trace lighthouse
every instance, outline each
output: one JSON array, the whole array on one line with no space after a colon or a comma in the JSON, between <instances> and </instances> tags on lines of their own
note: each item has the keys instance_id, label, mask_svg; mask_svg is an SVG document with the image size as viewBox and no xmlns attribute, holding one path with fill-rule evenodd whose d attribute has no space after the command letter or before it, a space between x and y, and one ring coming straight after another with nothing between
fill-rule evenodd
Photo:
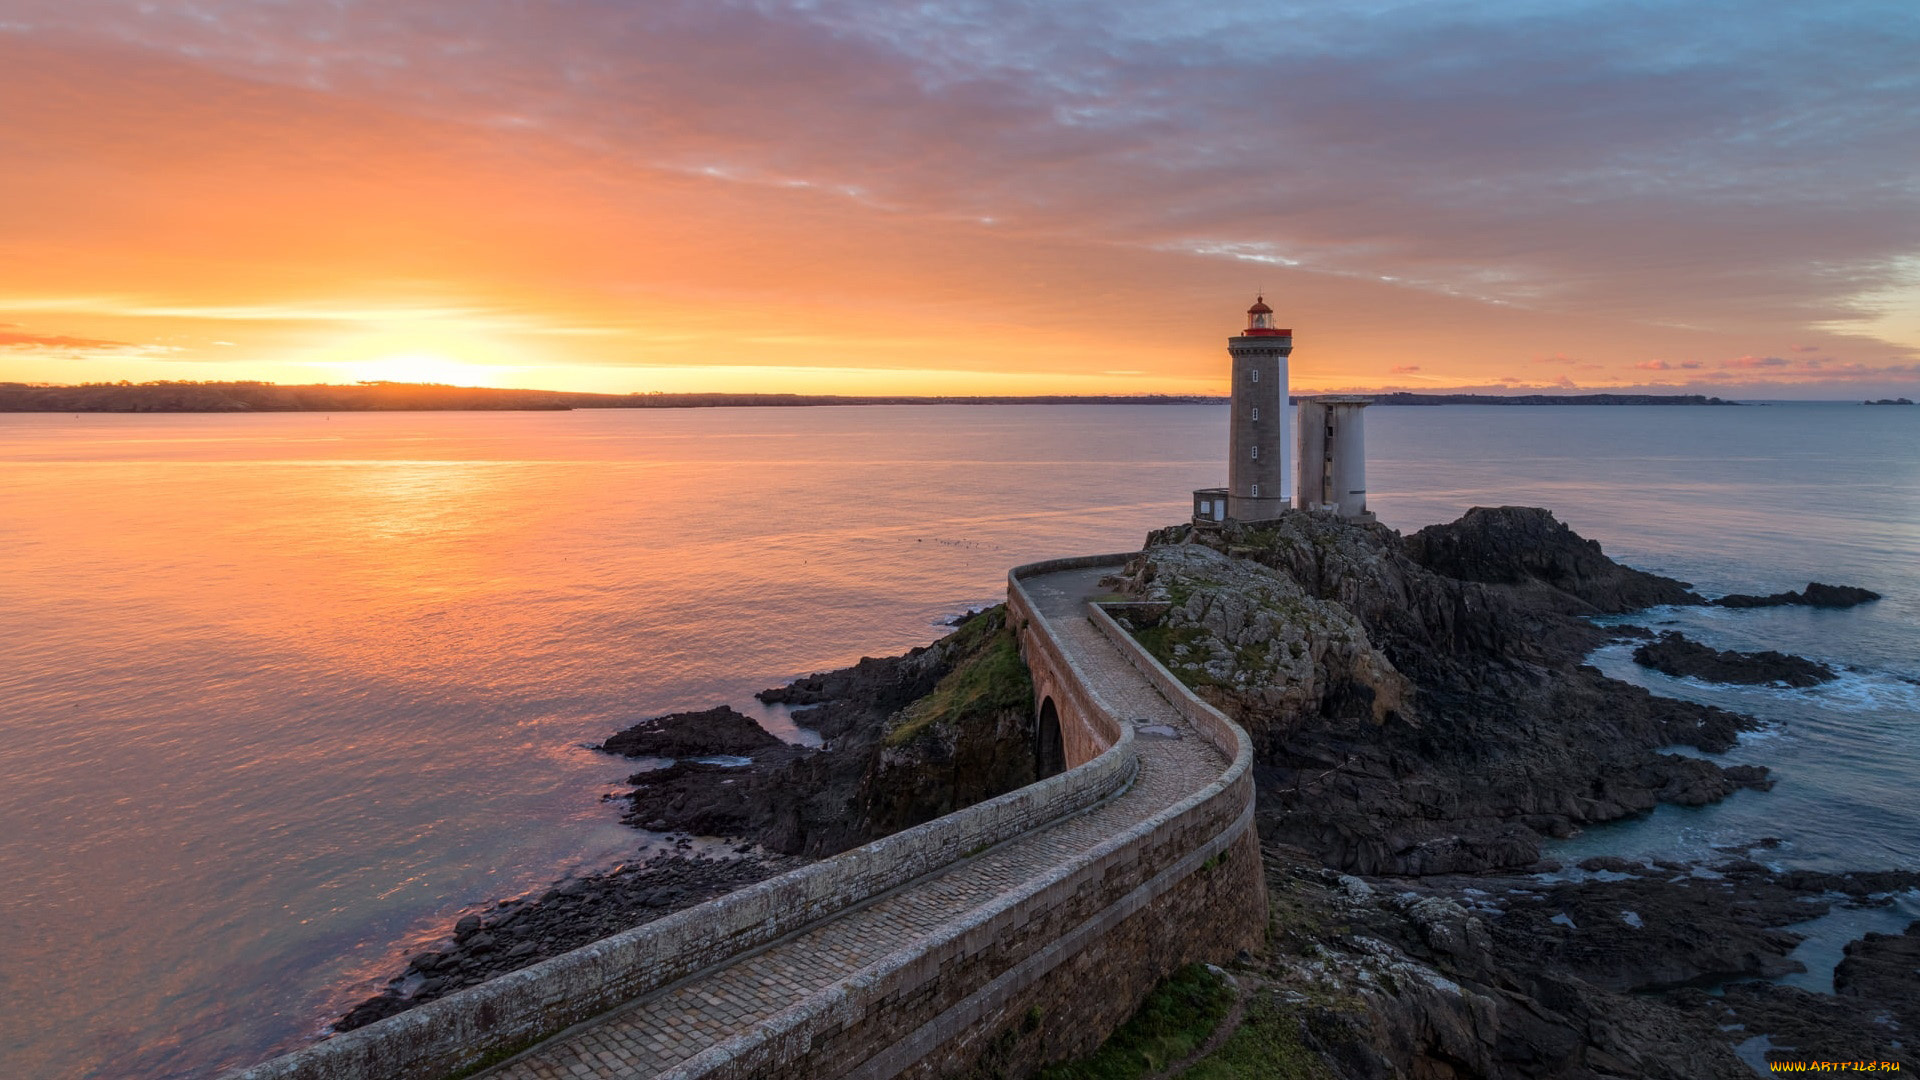
<instances>
[{"instance_id":1,"label":"lighthouse","mask_svg":"<svg viewBox=\"0 0 1920 1080\"><path fill-rule=\"evenodd\" d=\"M1230 518L1243 523L1276 520L1287 510L1291 496L1287 460L1290 407L1288 366L1292 347L1292 330L1276 327L1272 308L1259 295L1247 314L1247 328L1227 340L1232 364L1227 487L1194 490L1193 525L1213 529ZM1374 399L1340 394L1301 398L1297 420L1298 508L1362 522L1378 520L1366 507L1363 409Z\"/></svg>"},{"instance_id":2,"label":"lighthouse","mask_svg":"<svg viewBox=\"0 0 1920 1080\"><path fill-rule=\"evenodd\" d=\"M1194 519L1197 524L1216 524L1230 517L1243 523L1278 518L1290 502L1287 464L1289 419L1288 362L1292 347L1292 330L1276 327L1273 310L1260 295L1248 310L1246 328L1227 340L1232 365L1227 487L1194 491Z\"/></svg>"},{"instance_id":3,"label":"lighthouse","mask_svg":"<svg viewBox=\"0 0 1920 1080\"><path fill-rule=\"evenodd\" d=\"M1248 310L1246 328L1227 342L1232 366L1227 515L1242 522L1276 518L1289 504L1287 457L1289 416L1288 364L1292 346L1292 330L1276 327L1273 311L1260 295Z\"/></svg>"}]
</instances>

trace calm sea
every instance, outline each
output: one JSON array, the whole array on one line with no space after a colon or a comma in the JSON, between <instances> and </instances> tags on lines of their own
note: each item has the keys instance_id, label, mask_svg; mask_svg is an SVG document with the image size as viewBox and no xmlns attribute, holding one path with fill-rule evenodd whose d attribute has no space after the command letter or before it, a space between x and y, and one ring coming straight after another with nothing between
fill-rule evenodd
<instances>
[{"instance_id":1,"label":"calm sea","mask_svg":"<svg viewBox=\"0 0 1920 1080\"><path fill-rule=\"evenodd\" d=\"M31 1078L199 1076L297 1045L465 908L634 854L635 841L600 798L628 770L581 748L627 722L663 711L731 702L797 674L926 643L950 614L999 598L1007 565L1053 555L1134 548L1148 528L1184 517L1189 489L1222 482L1226 413L1220 406L980 406L233 417L0 415L0 905L0 1076ZM1642 674L1616 649L1595 662L1648 686L1757 713L1772 726L1728 756L1773 764L1782 779L1775 791L1590 832L1569 849L1698 853L1734 841L1777 835L1784 864L1920 866L1920 685L1920 409L1806 405L1744 408L1401 408L1370 411L1372 505L1400 529L1452 518L1472 504L1544 504L1617 557L1717 592L1798 588L1810 578L1875 587L1887 600L1855 611L1655 612L1721 647L1780 647L1851 668L1840 682L1806 692L1732 691Z\"/></svg>"}]
</instances>

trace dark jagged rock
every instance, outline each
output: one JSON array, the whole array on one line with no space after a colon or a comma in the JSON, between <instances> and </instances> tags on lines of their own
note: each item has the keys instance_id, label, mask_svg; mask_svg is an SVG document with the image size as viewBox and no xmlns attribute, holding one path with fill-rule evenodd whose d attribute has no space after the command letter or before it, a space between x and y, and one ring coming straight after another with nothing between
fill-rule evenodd
<instances>
[{"instance_id":1,"label":"dark jagged rock","mask_svg":"<svg viewBox=\"0 0 1920 1080\"><path fill-rule=\"evenodd\" d=\"M799 706L793 714L795 721L816 731L830 741L866 727L883 726L885 718L931 691L947 670L948 657L942 642L949 641L950 637L898 657L882 658L863 657L852 667L802 677L785 686L761 691L754 696L766 703Z\"/></svg>"},{"instance_id":2,"label":"dark jagged rock","mask_svg":"<svg viewBox=\"0 0 1920 1080\"><path fill-rule=\"evenodd\" d=\"M1865 1000L1891 1003L1894 1008L1894 1019L1907 1031L1920 1031L1920 920L1908 925L1901 935L1870 933L1846 946L1844 957L1837 966L1834 975L1835 993Z\"/></svg>"},{"instance_id":3,"label":"dark jagged rock","mask_svg":"<svg viewBox=\"0 0 1920 1080\"><path fill-rule=\"evenodd\" d=\"M811 675L758 695L764 702L800 705L792 717L829 740L823 752L778 745L752 752L750 765L734 766L679 760L669 767L633 774L625 820L637 828L739 838L782 853L819 857L836 853L1031 781L1031 688L998 606L977 615L940 641L893 658L863 658L853 667ZM905 738L901 733L918 701L936 700L948 677L964 677L997 658L1002 662L991 681L1000 684L996 707L984 713L960 712L914 728L921 737Z\"/></svg>"},{"instance_id":4,"label":"dark jagged rock","mask_svg":"<svg viewBox=\"0 0 1920 1080\"><path fill-rule=\"evenodd\" d=\"M1893 1009L1879 1002L1869 1004L1847 996L1815 993L1797 987L1765 982L1740 982L1725 986L1717 997L1698 989L1671 996L1675 1005L1709 1022L1729 1041L1765 1037L1765 1059L1776 1061L1809 1062L1869 1061L1898 1063L1908 1072L1920 1066L1920 1055L1901 1045L1903 1032L1891 1027Z\"/></svg>"},{"instance_id":5,"label":"dark jagged rock","mask_svg":"<svg viewBox=\"0 0 1920 1080\"><path fill-rule=\"evenodd\" d=\"M1719 998L1696 987L1799 969L1789 954L1800 939L1786 927L1832 909L1841 875L1781 875L1739 860L1712 868L1606 860L1606 873L1632 877L1578 882L1507 876L1360 879L1324 870L1308 852L1270 844L1264 852L1275 917L1270 953L1234 973L1272 996L1276 1009L1302 1033L1300 1041L1342 1077L1480 1077L1489 1080L1751 1077L1734 1047L1768 1033L1777 1059L1913 1061L1899 1040L1920 1018L1912 1016L1915 935L1872 935L1847 950L1886 978L1851 983L1835 997L1761 983L1735 983ZM1920 880L1906 873L1880 883Z\"/></svg>"},{"instance_id":6,"label":"dark jagged rock","mask_svg":"<svg viewBox=\"0 0 1920 1080\"><path fill-rule=\"evenodd\" d=\"M1803 658L1770 650L1754 653L1717 650L1689 639L1676 631L1666 631L1656 640L1640 646L1633 653L1634 662L1676 677L1691 677L1718 683L1753 685L1778 684L1799 688L1809 687L1834 679L1836 674L1827 665Z\"/></svg>"},{"instance_id":7,"label":"dark jagged rock","mask_svg":"<svg viewBox=\"0 0 1920 1080\"><path fill-rule=\"evenodd\" d=\"M1482 582L1525 593L1530 606L1545 606L1575 614L1618 614L1666 604L1692 605L1704 602L1687 584L1618 564L1604 554L1599 542L1582 538L1543 508L1511 507L1473 508L1455 522L1427 527L1405 538L1406 553L1416 562L1440 574L1461 580Z\"/></svg>"},{"instance_id":8,"label":"dark jagged rock","mask_svg":"<svg viewBox=\"0 0 1920 1080\"><path fill-rule=\"evenodd\" d=\"M1877 592L1854 586L1833 586L1811 581L1802 594L1802 602L1810 606L1832 608L1849 607L1883 598Z\"/></svg>"},{"instance_id":9,"label":"dark jagged rock","mask_svg":"<svg viewBox=\"0 0 1920 1080\"><path fill-rule=\"evenodd\" d=\"M1676 878L1664 872L1656 877L1546 885L1528 881L1505 883L1493 901L1505 912L1491 923L1494 940L1504 962L1574 975L1597 987L1618 992L1646 992L1735 978L1769 978L1805 969L1789 955L1803 938L1782 928L1826 913L1831 906L1816 893L1792 889L1765 877ZM1493 882L1475 881L1483 889Z\"/></svg>"},{"instance_id":10,"label":"dark jagged rock","mask_svg":"<svg viewBox=\"0 0 1920 1080\"><path fill-rule=\"evenodd\" d=\"M1306 853L1268 848L1268 887L1276 908L1274 947L1258 971L1304 1032L1302 1042L1343 1077L1475 1077L1491 1080L1635 1078L1735 1080L1752 1076L1710 1022L1647 997L1604 988L1569 972L1541 965L1500 936L1507 903L1543 904L1531 879L1427 879L1411 890L1402 882L1351 878L1320 869ZM1561 947L1588 931L1546 921L1538 939ZM1530 925L1547 911L1542 905L1522 916ZM1670 935L1684 940L1686 929L1676 925ZM1678 965L1660 977L1685 975ZM1533 938L1509 932L1524 945Z\"/></svg>"},{"instance_id":11,"label":"dark jagged rock","mask_svg":"<svg viewBox=\"0 0 1920 1080\"><path fill-rule=\"evenodd\" d=\"M1745 786L1766 787L1766 771L1658 752L1676 743L1724 752L1753 721L1725 710L1654 696L1580 662L1611 635L1569 612L1617 608L1631 599L1668 604L1688 595L1679 583L1618 567L1544 512L1508 509L1470 512L1471 523L1423 530L1420 544L1406 544L1390 529L1294 511L1261 526L1162 530L1114 582L1131 597L1166 607L1134 627L1145 643L1200 694L1246 725L1255 744L1263 836L1316 851L1337 867L1363 873L1434 874L1524 866L1538 859L1541 840L1649 810L1661 801L1700 806ZM1414 559L1410 547L1434 562L1494 581L1449 577Z\"/></svg>"},{"instance_id":12,"label":"dark jagged rock","mask_svg":"<svg viewBox=\"0 0 1920 1080\"><path fill-rule=\"evenodd\" d=\"M1833 586L1811 581L1804 591L1797 592L1789 591L1763 596L1744 594L1731 594L1709 601L1715 605L1733 608L1750 608L1795 605L1829 608L1845 608L1881 599L1881 595L1870 590L1852 586Z\"/></svg>"},{"instance_id":13,"label":"dark jagged rock","mask_svg":"<svg viewBox=\"0 0 1920 1080\"><path fill-rule=\"evenodd\" d=\"M1905 1071L1920 1067L1920 1048L1913 1047L1910 1033L1920 1029L1920 921L1899 935L1871 933L1848 944L1833 976L1835 993L1830 995L1782 985L1750 982L1730 985L1718 999L1699 995L1676 1002L1716 1021L1721 1029L1766 1035L1773 1049L1765 1055L1772 1060L1870 1061L1899 1064ZM1873 902L1842 886L1857 886L1860 875L1811 875L1798 882L1802 888L1824 884L1854 897L1854 904L1865 905ZM1917 875L1882 871L1873 883L1911 889Z\"/></svg>"},{"instance_id":14,"label":"dark jagged rock","mask_svg":"<svg viewBox=\"0 0 1920 1080\"><path fill-rule=\"evenodd\" d=\"M774 850L794 854L795 841L804 836L798 818L797 794L787 789L789 780L814 753L789 747L778 754L765 754L748 765L739 766L682 760L664 768L637 773L628 778L634 789L625 797L630 806L622 819L629 825L651 831L734 838L753 838Z\"/></svg>"},{"instance_id":15,"label":"dark jagged rock","mask_svg":"<svg viewBox=\"0 0 1920 1080\"><path fill-rule=\"evenodd\" d=\"M784 743L750 718L726 706L698 712L682 712L645 720L610 737L599 749L628 757L652 756L668 758L720 755L752 756L758 753L783 747Z\"/></svg>"}]
</instances>

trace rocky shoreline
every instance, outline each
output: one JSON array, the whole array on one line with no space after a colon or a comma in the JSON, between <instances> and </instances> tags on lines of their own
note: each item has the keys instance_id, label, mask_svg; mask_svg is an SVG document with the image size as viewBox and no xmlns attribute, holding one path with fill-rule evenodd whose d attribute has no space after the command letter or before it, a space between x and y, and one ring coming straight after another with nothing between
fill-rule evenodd
<instances>
[{"instance_id":1,"label":"rocky shoreline","mask_svg":"<svg viewBox=\"0 0 1920 1080\"><path fill-rule=\"evenodd\" d=\"M1876 598L1868 590L1812 584L1802 593L1704 599L1687 584L1619 565L1540 509L1490 508L1411 534L1299 513L1256 528L1162 529L1109 585L1131 602L1124 617L1140 640L1201 694L1245 726L1255 742L1258 820L1275 907L1270 949L1235 966L1269 998L1252 1016L1289 1023L1325 1077L1751 1076L1762 1055L1913 1062L1898 1036L1920 1022L1920 934L1870 935L1849 945L1830 996L1766 981L1799 969L1793 926L1833 910L1884 905L1920 883L1920 873L1825 874L1768 869L1765 840L1710 865L1594 858L1568 869L1540 858L1545 843L1667 803L1697 806L1773 782L1765 768L1670 752L1683 745L1709 756L1728 750L1755 721L1727 710L1660 697L1603 675L1584 658L1606 642L1640 638L1636 659L1674 675L1801 686L1833 677L1824 665L1780 653L1725 653L1678 636L1590 621L1668 604L1843 606ZM1000 608L972 614L938 643L761 692L824 738L820 749L785 744L730 707L651 718L611 735L599 749L636 759L622 816L630 826L671 837L676 852L471 915L336 1025L344 1030L1033 781L1031 691ZM725 837L726 856L694 856L693 837Z\"/></svg>"},{"instance_id":2,"label":"rocky shoreline","mask_svg":"<svg viewBox=\"0 0 1920 1080\"><path fill-rule=\"evenodd\" d=\"M662 835L674 851L644 861L561 881L538 896L499 901L483 913L464 916L444 941L409 958L378 993L352 1007L331 1025L334 1032L351 1030L478 983L1029 783L1034 779L1030 747L1032 689L1006 626L1003 606L961 616L948 636L898 657L862 659L852 667L808 676L756 695L764 702L792 705L794 722L823 736L819 750L785 743L730 706L649 718L611 735L597 750L651 762L629 777L622 820L637 829ZM721 838L731 850L721 857L696 853L696 838Z\"/></svg>"}]
</instances>

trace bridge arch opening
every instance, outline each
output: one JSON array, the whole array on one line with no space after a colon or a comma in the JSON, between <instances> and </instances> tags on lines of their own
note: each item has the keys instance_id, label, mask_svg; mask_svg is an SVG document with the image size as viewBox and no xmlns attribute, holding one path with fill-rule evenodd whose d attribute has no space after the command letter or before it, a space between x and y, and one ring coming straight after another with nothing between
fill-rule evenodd
<instances>
[{"instance_id":1,"label":"bridge arch opening","mask_svg":"<svg viewBox=\"0 0 1920 1080\"><path fill-rule=\"evenodd\" d=\"M1043 700L1036 723L1034 744L1036 779L1043 779L1064 771L1066 766L1066 758L1058 711L1051 696Z\"/></svg>"}]
</instances>

